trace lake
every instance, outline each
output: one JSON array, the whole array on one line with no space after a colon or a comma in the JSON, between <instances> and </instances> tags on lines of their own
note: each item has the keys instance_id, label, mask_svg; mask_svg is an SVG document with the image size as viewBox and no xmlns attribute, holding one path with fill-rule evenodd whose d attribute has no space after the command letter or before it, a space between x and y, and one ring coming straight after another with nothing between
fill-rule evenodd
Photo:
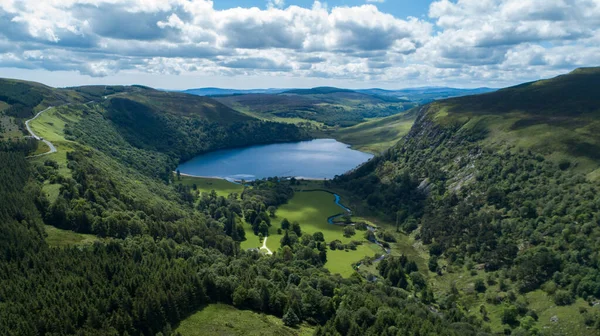
<instances>
[{"instance_id":1,"label":"lake","mask_svg":"<svg viewBox=\"0 0 600 336\"><path fill-rule=\"evenodd\" d=\"M207 177L216 177L231 180L251 180L277 176L282 177L292 177L322 179L331 179L336 175L340 175L369 160L373 155L352 149L347 145L332 139L317 139L309 141L264 145L216 151L198 156L180 165L177 169L183 174Z\"/></svg>"}]
</instances>

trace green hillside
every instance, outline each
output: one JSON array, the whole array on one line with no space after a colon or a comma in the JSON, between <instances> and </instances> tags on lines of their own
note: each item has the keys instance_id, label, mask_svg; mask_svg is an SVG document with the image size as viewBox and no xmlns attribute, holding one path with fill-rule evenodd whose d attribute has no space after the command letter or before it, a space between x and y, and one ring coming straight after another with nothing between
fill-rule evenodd
<instances>
[{"instance_id":1,"label":"green hillside","mask_svg":"<svg viewBox=\"0 0 600 336\"><path fill-rule=\"evenodd\" d=\"M352 145L355 149L375 154L379 154L391 147L410 131L418 112L418 107L407 112L387 117L361 123L351 127L337 129L331 133L331 136L344 143Z\"/></svg>"},{"instance_id":2,"label":"green hillside","mask_svg":"<svg viewBox=\"0 0 600 336\"><path fill-rule=\"evenodd\" d=\"M590 178L600 178L600 170L596 170L600 164L600 72L600 68L577 69L569 74L550 79L525 84L488 94L451 99L432 105L431 113L435 113L437 122L444 124L463 124L463 131L472 128L486 132L486 144L508 144L535 151L557 162L564 160L569 162L572 167L579 172L589 174Z\"/></svg>"},{"instance_id":3,"label":"green hillside","mask_svg":"<svg viewBox=\"0 0 600 336\"><path fill-rule=\"evenodd\" d=\"M50 106L56 106L71 103L80 103L84 102L86 98L73 90L58 90L39 83L10 79L0 78L0 139L17 139L22 137L27 134L24 123L24 121L33 117L37 112L41 111Z\"/></svg>"},{"instance_id":4,"label":"green hillside","mask_svg":"<svg viewBox=\"0 0 600 336\"><path fill-rule=\"evenodd\" d=\"M529 83L487 94L446 100L433 103L421 109L410 132L386 153L336 181L336 186L344 188L354 195L354 207L363 213L386 218L400 230L410 234L429 251L429 264L437 301L459 305L467 310L474 311L497 333L509 329L525 333L548 329L560 334L568 330L573 334L597 334L600 327L600 314L590 306L600 297L600 273L597 262L600 232L600 184L597 180L599 132L596 133L600 103L600 69L582 69L552 79ZM555 316L556 322L541 319L542 307L544 316Z\"/></svg>"},{"instance_id":5,"label":"green hillside","mask_svg":"<svg viewBox=\"0 0 600 336\"><path fill-rule=\"evenodd\" d=\"M182 107L178 109L180 96L154 92L145 88L132 88L105 96L105 88L80 89L101 100L59 106L49 110L31 123L36 133L55 144L58 152L34 158L25 158L32 145L28 142L0 142L0 252L0 298L0 335L168 335L195 332L205 324L203 320L224 313L210 310L211 304L223 304L235 320L208 324L199 334L214 332L248 334L274 328L296 335L313 329L316 335L349 334L362 335L401 331L407 334L474 335L484 327L462 310L440 315L414 296L426 298L431 291L414 262L397 257L395 265L385 268L404 281L401 289L384 282L371 283L355 273L346 278L331 274L325 267L329 248L322 236L292 223L281 250L270 256L241 249L240 244L245 238L245 226L268 232L271 219L268 209L282 205L293 196L292 181L263 180L243 189L238 196L224 197L212 192L201 192L172 175L173 163L194 151L209 150L234 144L293 139L296 126L258 121L225 108L209 99L181 100ZM338 247L331 262L342 260L344 246ZM221 121L220 116L234 119Z\"/></svg>"},{"instance_id":6,"label":"green hillside","mask_svg":"<svg viewBox=\"0 0 600 336\"><path fill-rule=\"evenodd\" d=\"M30 118L36 113L49 106L52 106L78 102L82 103L85 98L79 94L71 90L58 90L38 83L11 79L4 79L0 78L0 101L6 104L3 109L2 114L17 118Z\"/></svg>"},{"instance_id":7,"label":"green hillside","mask_svg":"<svg viewBox=\"0 0 600 336\"><path fill-rule=\"evenodd\" d=\"M100 143L102 137L89 137L77 132L97 132L97 123L104 124L113 130L129 144L138 149L163 153L176 160L186 160L201 153L213 150L257 144L282 142L308 139L308 135L294 125L264 121L253 118L236 111L210 98L151 90L109 97L99 107L97 118L105 117L109 123L97 119L96 124L90 122L93 118L86 118L79 127L74 127L73 131L82 141L95 146L109 145Z\"/></svg>"},{"instance_id":8,"label":"green hillside","mask_svg":"<svg viewBox=\"0 0 600 336\"><path fill-rule=\"evenodd\" d=\"M417 105L399 98L372 95L360 93L354 91L343 89L323 87L323 88L289 90L279 94L250 94L213 97L213 98L232 108L257 117L269 120L287 120L292 122L307 121L312 121L329 126L339 126L343 127L355 125L369 118L377 118L390 116L407 110Z\"/></svg>"}]
</instances>

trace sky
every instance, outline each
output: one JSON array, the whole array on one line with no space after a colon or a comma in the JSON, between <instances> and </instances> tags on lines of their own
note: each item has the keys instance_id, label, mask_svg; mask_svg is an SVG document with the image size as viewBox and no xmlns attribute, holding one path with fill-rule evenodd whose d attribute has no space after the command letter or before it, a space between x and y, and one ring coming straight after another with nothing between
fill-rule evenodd
<instances>
[{"instance_id":1,"label":"sky","mask_svg":"<svg viewBox=\"0 0 600 336\"><path fill-rule=\"evenodd\" d=\"M253 88L334 86L352 88L377 87L391 89L420 86L501 87L558 75L582 66L600 66L600 0L332 0L326 1L298 0L0 0L0 77L26 79L58 87L97 84L139 84L166 89L180 89L204 87Z\"/></svg>"}]
</instances>

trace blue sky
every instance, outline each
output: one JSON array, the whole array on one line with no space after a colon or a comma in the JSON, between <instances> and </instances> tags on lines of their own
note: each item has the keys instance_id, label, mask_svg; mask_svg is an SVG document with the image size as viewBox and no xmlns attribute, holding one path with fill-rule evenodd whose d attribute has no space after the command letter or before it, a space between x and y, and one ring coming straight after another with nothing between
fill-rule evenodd
<instances>
[{"instance_id":1,"label":"blue sky","mask_svg":"<svg viewBox=\"0 0 600 336\"><path fill-rule=\"evenodd\" d=\"M92 84L140 84L169 89L179 89L214 86L233 88L295 87L334 86L354 88L378 87L392 89L418 86L501 87L558 75L579 67L600 65L600 0L434 0L430 1L382 0L246 0L69 0L53 1L1 0L0 5L0 76L38 81L53 86L70 86Z\"/></svg>"},{"instance_id":2,"label":"blue sky","mask_svg":"<svg viewBox=\"0 0 600 336\"><path fill-rule=\"evenodd\" d=\"M428 9L431 1L421 0L389 0L382 2L370 2L382 11L393 15L397 17L405 18L409 16L418 17L422 17L427 15ZM234 7L254 7L267 8L267 2L262 0L217 0L214 7L220 9L226 9ZM325 2L329 7L342 6L359 6L368 3L364 0L330 0ZM284 5L294 5L304 7L311 7L314 1L310 0L286 0Z\"/></svg>"}]
</instances>

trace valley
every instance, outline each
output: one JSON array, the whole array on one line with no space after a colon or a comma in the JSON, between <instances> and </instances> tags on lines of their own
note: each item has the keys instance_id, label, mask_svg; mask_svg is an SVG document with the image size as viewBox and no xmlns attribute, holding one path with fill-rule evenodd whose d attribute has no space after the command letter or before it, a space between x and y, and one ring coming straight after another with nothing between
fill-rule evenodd
<instances>
[{"instance_id":1,"label":"valley","mask_svg":"<svg viewBox=\"0 0 600 336\"><path fill-rule=\"evenodd\" d=\"M55 287L63 286L66 279L95 279L60 300L71 300L69 314L85 309L85 319L44 320L41 330L88 328L119 333L137 330L195 335L200 325L218 334L319 334L383 330L384 326L405 325L408 330L427 328L437 334L475 334L475 329L491 334L595 334L600 321L596 303L600 290L596 251L600 213L598 174L596 119L599 112L595 93L600 76L598 69L582 69L563 76L478 95L436 101L388 116L361 117L348 124L330 124L296 111L297 122L280 122L278 112L238 111L230 101L136 87L88 87L46 90L38 104L11 116L24 135L15 138L13 129L5 133L3 175L12 176L1 189L7 200L0 213L10 229L4 233L21 237L2 247L6 265L31 263L6 281L6 288L18 288L53 269L71 265L68 272L47 279ZM20 290L2 290L1 297L31 308L42 299L46 308L57 304L51 296L30 295ZM101 294L87 294L100 287L134 302L135 312L116 298L101 311L92 312ZM386 321L358 324L367 302L376 302L379 311L395 311ZM276 93L300 98L334 94L350 100L354 92L322 89ZM25 314L20 310L0 311L5 320L34 320L32 308ZM117 317L125 322L106 325L95 322L93 314ZM126 283L132 272L146 276L135 276L136 291ZM229 322L214 321L219 314L228 316ZM552 100L559 92L568 92L567 98ZM105 272L121 280L116 283L107 280ZM35 137L51 143L45 148ZM348 329L338 323L347 317ZM235 100L256 99L235 95ZM24 137L27 128L35 138ZM346 214L340 203L353 211Z\"/></svg>"},{"instance_id":2,"label":"valley","mask_svg":"<svg viewBox=\"0 0 600 336\"><path fill-rule=\"evenodd\" d=\"M418 1L366 0L84 0L56 1L0 0L0 336L486 336L600 336L600 0L436 0Z\"/></svg>"}]
</instances>

